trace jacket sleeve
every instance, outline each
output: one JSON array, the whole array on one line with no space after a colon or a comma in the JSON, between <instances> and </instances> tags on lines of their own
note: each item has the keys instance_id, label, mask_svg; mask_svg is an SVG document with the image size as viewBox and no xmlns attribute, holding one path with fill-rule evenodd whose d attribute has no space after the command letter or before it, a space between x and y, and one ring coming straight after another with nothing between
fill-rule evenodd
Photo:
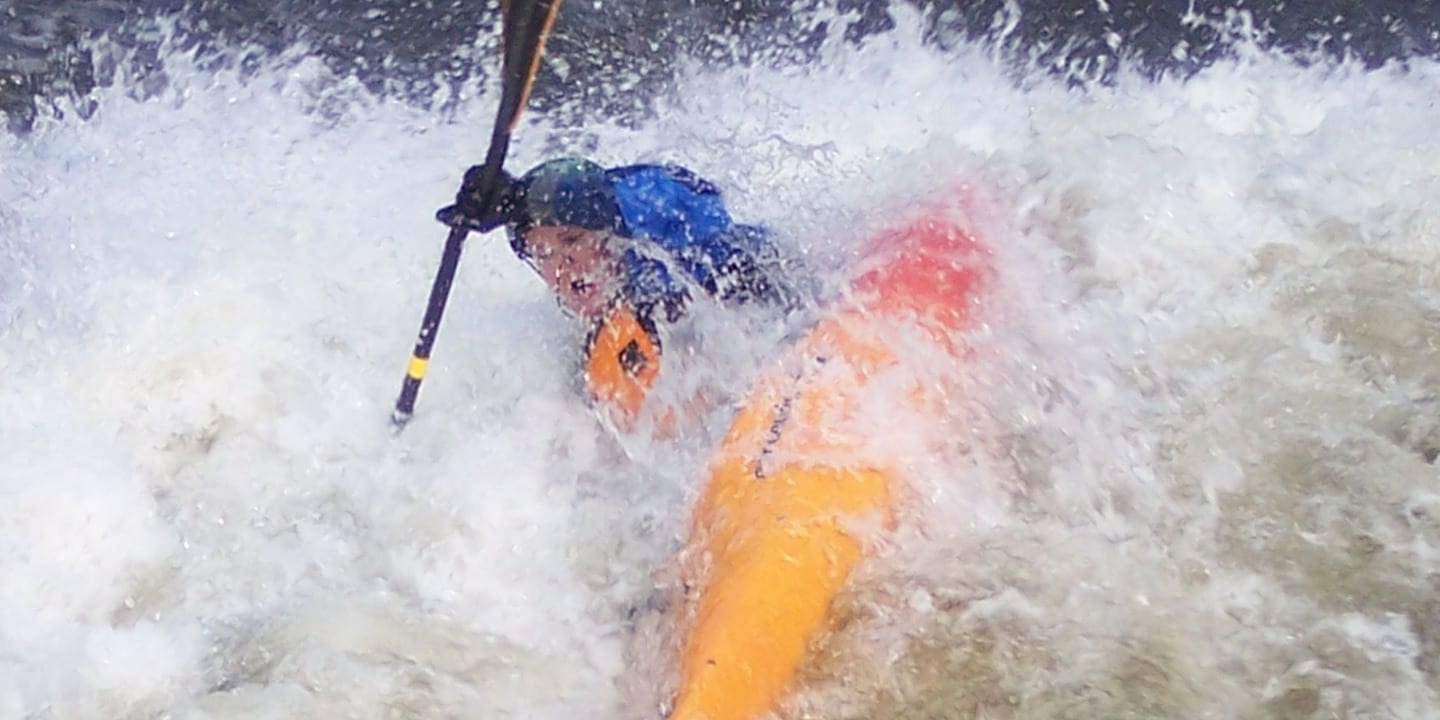
<instances>
[{"instance_id":1,"label":"jacket sleeve","mask_svg":"<svg viewBox=\"0 0 1440 720\"><path fill-rule=\"evenodd\" d=\"M609 170L624 221L625 233L646 242L626 253L627 295L635 307L663 309L671 320L688 302L684 289L687 279L721 301L741 303L757 302L786 305L794 300L783 262L763 228L733 223L717 188L687 170L674 166L639 165Z\"/></svg>"},{"instance_id":2,"label":"jacket sleeve","mask_svg":"<svg viewBox=\"0 0 1440 720\"><path fill-rule=\"evenodd\" d=\"M717 283L716 294L723 300L739 303L754 303L790 309L798 307L801 301L792 279L794 270L769 239L768 235L762 228L745 225L732 225L723 241L734 250L725 255L716 272Z\"/></svg>"}]
</instances>

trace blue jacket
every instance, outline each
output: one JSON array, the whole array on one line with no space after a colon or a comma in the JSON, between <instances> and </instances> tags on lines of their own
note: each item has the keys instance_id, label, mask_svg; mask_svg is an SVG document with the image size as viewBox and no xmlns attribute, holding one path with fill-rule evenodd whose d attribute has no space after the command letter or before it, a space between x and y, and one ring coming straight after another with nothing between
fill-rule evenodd
<instances>
[{"instance_id":1,"label":"blue jacket","mask_svg":"<svg viewBox=\"0 0 1440 720\"><path fill-rule=\"evenodd\" d=\"M613 188L622 219L620 234L642 241L624 253L625 272L624 299L652 322L677 320L689 300L684 279L675 277L679 272L714 298L728 304L760 303L784 307L797 301L780 254L762 228L734 223L716 187L683 167L641 164L614 168L604 171Z\"/></svg>"}]
</instances>

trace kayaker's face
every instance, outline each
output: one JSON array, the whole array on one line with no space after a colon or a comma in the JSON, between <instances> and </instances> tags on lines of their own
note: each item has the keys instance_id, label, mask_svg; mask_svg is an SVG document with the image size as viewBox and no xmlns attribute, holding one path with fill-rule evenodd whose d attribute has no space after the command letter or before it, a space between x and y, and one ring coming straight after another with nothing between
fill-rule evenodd
<instances>
[{"instance_id":1,"label":"kayaker's face","mask_svg":"<svg viewBox=\"0 0 1440 720\"><path fill-rule=\"evenodd\" d=\"M618 290L618 261L610 249L611 233L564 226L540 226L527 231L525 240L531 256L530 262L556 295L563 307L583 319L598 320Z\"/></svg>"}]
</instances>

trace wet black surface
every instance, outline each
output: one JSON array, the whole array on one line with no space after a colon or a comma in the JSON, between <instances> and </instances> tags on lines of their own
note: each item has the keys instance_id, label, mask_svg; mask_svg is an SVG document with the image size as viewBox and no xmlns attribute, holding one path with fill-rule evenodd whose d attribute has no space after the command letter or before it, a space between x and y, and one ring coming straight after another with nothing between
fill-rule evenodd
<instances>
[{"instance_id":1,"label":"wet black surface","mask_svg":"<svg viewBox=\"0 0 1440 720\"><path fill-rule=\"evenodd\" d=\"M494 30L499 4L440 0L225 0L122 2L115 0L0 0L0 105L12 130L24 132L38 112L57 112L55 98L82 98L98 83L109 82L114 74L88 50L101 35L134 52L127 60L139 82L164 82L158 59L163 23L171 23L182 47L231 51L243 45L261 49L259 56L301 46L344 74L353 72L374 90L427 102L440 84L453 85L489 71L495 61L484 39ZM982 40L1022 67L1038 64L1075 82L1104 81L1122 64L1150 74L1191 73L1225 55L1248 19L1266 46L1293 52L1303 62L1350 55L1372 66L1396 59L1440 56L1440 1L1287 0L1259 3L1248 0L914 0L924 11L931 41L939 45ZM892 4L878 0L794 1L774 0L572 0L564 6L536 92L537 104L577 115L599 112L620 117L643 112L650 99L664 88L679 57L692 56L712 62L807 62L830 32L825 19L843 11L844 35L851 43L892 27Z\"/></svg>"}]
</instances>

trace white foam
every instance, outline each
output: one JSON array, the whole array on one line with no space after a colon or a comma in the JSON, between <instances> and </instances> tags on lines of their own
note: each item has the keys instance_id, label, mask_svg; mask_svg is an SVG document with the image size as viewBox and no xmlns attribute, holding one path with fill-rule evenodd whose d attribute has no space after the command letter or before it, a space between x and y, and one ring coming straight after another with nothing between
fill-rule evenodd
<instances>
[{"instance_id":1,"label":"white foam","mask_svg":"<svg viewBox=\"0 0 1440 720\"><path fill-rule=\"evenodd\" d=\"M969 181L992 198L980 232L992 245L1000 283L975 342L965 442L913 480L917 500L847 601L869 610L840 633L797 706L864 716L912 716L945 707L1030 715L1268 716L1296 706L1339 709L1335 676L1364 700L1403 695L1405 706L1364 705L1379 717L1440 707L1424 676L1399 667L1434 650L1411 623L1424 621L1438 539L1422 488L1433 484L1440 300L1440 148L1427 122L1440 98L1440 67L1417 59L1405 69L1300 64L1255 50L1184 80L1144 81L1123 73L1114 85L1080 90L1032 71L1022 82L974 46L943 53L920 45L918 19L901 14L899 29L854 50L837 43L810 69L689 69L657 117L634 129L602 124L569 136L608 163L675 159L721 182L741 219L765 222L824 267L839 263L893 211L936 188ZM142 101L122 87L99 90L95 119L52 122L0 146L0 375L2 599L0 603L0 713L62 717L423 714L624 717L618 684L670 669L623 659L630 608L651 605L655 570L675 547L696 473L670 469L664 449L642 447L632 464L571 392L573 330L501 241L471 240L413 425L397 438L385 428L444 232L429 218L479 151L491 98L463 99L452 121L368 95L309 61L277 60L246 80L169 53L170 90ZM514 167L537 161L550 126L540 117L517 134ZM1306 637L1355 648L1333 653Z\"/></svg>"}]
</instances>

